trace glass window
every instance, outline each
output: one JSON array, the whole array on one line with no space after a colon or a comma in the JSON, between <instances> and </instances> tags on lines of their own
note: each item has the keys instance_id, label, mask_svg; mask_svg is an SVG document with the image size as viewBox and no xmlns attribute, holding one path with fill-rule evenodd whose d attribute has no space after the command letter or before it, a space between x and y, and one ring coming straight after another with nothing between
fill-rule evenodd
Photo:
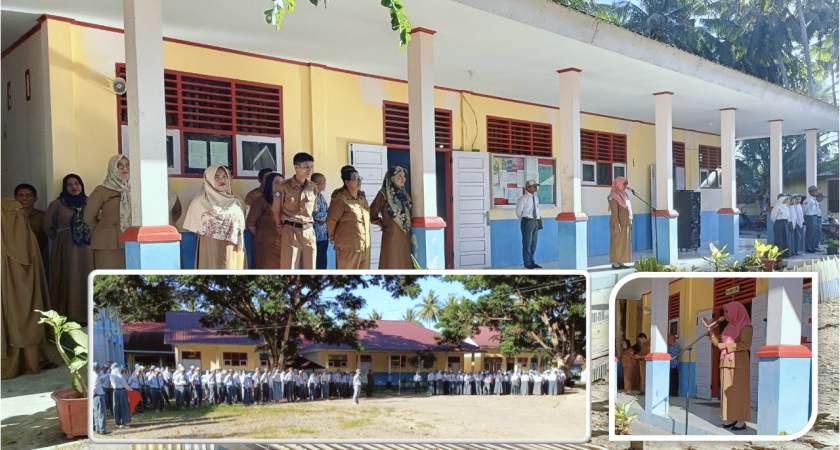
<instances>
[{"instance_id":1,"label":"glass window","mask_svg":"<svg viewBox=\"0 0 840 450\"><path fill-rule=\"evenodd\" d=\"M624 164L613 164L613 180L619 177L626 177L626 165Z\"/></svg>"},{"instance_id":2,"label":"glass window","mask_svg":"<svg viewBox=\"0 0 840 450\"><path fill-rule=\"evenodd\" d=\"M595 162L582 161L582 184L588 184L592 185L596 184L595 167Z\"/></svg>"},{"instance_id":3,"label":"glass window","mask_svg":"<svg viewBox=\"0 0 840 450\"><path fill-rule=\"evenodd\" d=\"M612 163L602 163L598 162L597 165L597 184L599 185L608 186L612 184L611 169Z\"/></svg>"},{"instance_id":4,"label":"glass window","mask_svg":"<svg viewBox=\"0 0 840 450\"><path fill-rule=\"evenodd\" d=\"M282 146L280 138L274 138L258 136L240 136L237 136L237 172L238 176L256 177L261 169L267 168L277 172L282 158Z\"/></svg>"},{"instance_id":5,"label":"glass window","mask_svg":"<svg viewBox=\"0 0 840 450\"><path fill-rule=\"evenodd\" d=\"M184 132L183 155L185 159L184 170L186 174L203 174L207 167L216 164L224 166L233 172L232 165L232 136L228 135L188 132Z\"/></svg>"}]
</instances>

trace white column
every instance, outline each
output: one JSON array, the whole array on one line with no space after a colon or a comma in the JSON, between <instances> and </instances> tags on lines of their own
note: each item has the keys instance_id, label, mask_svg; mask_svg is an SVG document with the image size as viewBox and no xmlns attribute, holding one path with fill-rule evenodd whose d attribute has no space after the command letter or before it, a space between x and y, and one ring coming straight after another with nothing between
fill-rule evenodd
<instances>
[{"instance_id":1,"label":"white column","mask_svg":"<svg viewBox=\"0 0 840 450\"><path fill-rule=\"evenodd\" d=\"M736 131L735 118L736 108L727 108L721 110L721 209L736 209L736 188L735 165L735 137Z\"/></svg>"},{"instance_id":2,"label":"white column","mask_svg":"<svg viewBox=\"0 0 840 450\"><path fill-rule=\"evenodd\" d=\"M783 153L782 138L783 120L774 120L770 122L770 198L771 204L775 204L778 194L783 192Z\"/></svg>"},{"instance_id":3,"label":"white column","mask_svg":"<svg viewBox=\"0 0 840 450\"><path fill-rule=\"evenodd\" d=\"M559 123L560 145L560 160L561 166L559 183L557 187L559 196L561 200L561 212L568 213L582 213L581 184L580 123L580 69L568 68L559 71L560 93Z\"/></svg>"},{"instance_id":4,"label":"white column","mask_svg":"<svg viewBox=\"0 0 840 450\"><path fill-rule=\"evenodd\" d=\"M408 47L409 126L410 138L410 177L412 189L413 217L437 217L436 204L435 126L434 121L435 100L434 95L434 72L433 31L416 27L412 33L412 39Z\"/></svg>"},{"instance_id":5,"label":"white column","mask_svg":"<svg viewBox=\"0 0 840 450\"><path fill-rule=\"evenodd\" d=\"M802 303L802 278L769 278L767 314L767 334L765 346L778 345L801 345L801 337L802 329L801 325Z\"/></svg>"},{"instance_id":6,"label":"white column","mask_svg":"<svg viewBox=\"0 0 840 450\"><path fill-rule=\"evenodd\" d=\"M805 130L806 138L806 188L817 184L817 136L817 129L810 129Z\"/></svg>"},{"instance_id":7,"label":"white column","mask_svg":"<svg viewBox=\"0 0 840 450\"><path fill-rule=\"evenodd\" d=\"M655 142L656 150L655 154L656 168L656 197L653 204L660 211L670 213L673 209L673 166L672 143L672 92L661 92L655 94Z\"/></svg>"},{"instance_id":8,"label":"white column","mask_svg":"<svg viewBox=\"0 0 840 450\"><path fill-rule=\"evenodd\" d=\"M132 226L169 225L168 198L168 182L165 127L164 71L162 42L162 17L161 0L123 0L126 56L129 147L129 156L131 160Z\"/></svg>"},{"instance_id":9,"label":"white column","mask_svg":"<svg viewBox=\"0 0 840 450\"><path fill-rule=\"evenodd\" d=\"M669 278L655 278L651 280L651 332L649 337L651 344L651 353L667 353L668 313L669 283Z\"/></svg>"}]
</instances>

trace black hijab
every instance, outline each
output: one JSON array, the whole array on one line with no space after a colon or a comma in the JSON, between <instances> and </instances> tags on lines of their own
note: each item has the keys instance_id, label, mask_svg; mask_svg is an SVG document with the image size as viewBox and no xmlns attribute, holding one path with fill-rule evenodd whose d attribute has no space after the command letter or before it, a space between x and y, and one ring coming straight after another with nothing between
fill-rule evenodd
<instances>
[{"instance_id":1,"label":"black hijab","mask_svg":"<svg viewBox=\"0 0 840 450\"><path fill-rule=\"evenodd\" d=\"M84 208L87 201L84 184L80 176L73 174L69 174L63 178L62 191L59 197L62 201L63 204L73 208ZM75 178L79 183L81 187L81 192L77 195L71 195L67 189L67 183L70 178Z\"/></svg>"},{"instance_id":2,"label":"black hijab","mask_svg":"<svg viewBox=\"0 0 840 450\"><path fill-rule=\"evenodd\" d=\"M263 195L266 201L272 205L275 194L273 188L273 182L276 177L280 177L283 179L281 174L275 172L270 174L266 176L263 191Z\"/></svg>"},{"instance_id":3,"label":"black hijab","mask_svg":"<svg viewBox=\"0 0 840 450\"><path fill-rule=\"evenodd\" d=\"M84 221L84 211L87 201L87 197L85 193L84 184L80 176L73 174L69 174L63 178L63 188L58 200L66 207L73 210L73 215L70 221L70 230L73 242L76 246L86 245L90 245L90 238L91 232L90 228ZM77 195L71 195L67 189L67 183L70 178L75 178L81 186L81 192Z\"/></svg>"}]
</instances>

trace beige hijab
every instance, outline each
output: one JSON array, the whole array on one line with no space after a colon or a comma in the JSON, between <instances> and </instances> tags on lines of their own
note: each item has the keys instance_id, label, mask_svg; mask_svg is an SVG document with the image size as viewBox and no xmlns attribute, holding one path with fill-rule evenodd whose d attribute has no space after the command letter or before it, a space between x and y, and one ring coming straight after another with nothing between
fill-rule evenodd
<instances>
[{"instance_id":1,"label":"beige hijab","mask_svg":"<svg viewBox=\"0 0 840 450\"><path fill-rule=\"evenodd\" d=\"M230 191L230 187L224 192L216 190L214 183L215 172L221 167L230 178L230 173L227 168L217 165L212 165L205 170L204 181L201 191L191 203L189 207L183 224L184 228L197 234L219 240L231 242L240 247L244 245L244 231L245 227L244 208L244 202Z\"/></svg>"},{"instance_id":2,"label":"beige hijab","mask_svg":"<svg viewBox=\"0 0 840 450\"><path fill-rule=\"evenodd\" d=\"M129 159L124 155L115 155L110 158L108 165L108 172L106 177L102 184L105 187L120 193L120 204L119 208L120 220L120 227L123 232L131 225L131 197L130 184L129 180L122 180L119 174L118 165L119 161L123 158Z\"/></svg>"}]
</instances>

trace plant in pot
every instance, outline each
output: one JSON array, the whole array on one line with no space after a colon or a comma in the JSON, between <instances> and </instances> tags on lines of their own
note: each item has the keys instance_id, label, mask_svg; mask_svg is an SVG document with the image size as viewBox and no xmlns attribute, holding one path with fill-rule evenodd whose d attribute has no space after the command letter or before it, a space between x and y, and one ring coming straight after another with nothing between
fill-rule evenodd
<instances>
[{"instance_id":1,"label":"plant in pot","mask_svg":"<svg viewBox=\"0 0 840 450\"><path fill-rule=\"evenodd\" d=\"M634 420L638 419L639 415L638 413L630 414L630 409L634 402L637 400L638 396L634 396L631 400L623 404L616 401L614 406L615 410L615 422L614 427L616 435L626 435L630 434L630 423Z\"/></svg>"},{"instance_id":2,"label":"plant in pot","mask_svg":"<svg viewBox=\"0 0 840 450\"><path fill-rule=\"evenodd\" d=\"M754 242L755 256L760 259L765 268L765 272L772 272L776 264L778 257L786 250L780 250L777 246L770 244L762 243L756 239Z\"/></svg>"},{"instance_id":3,"label":"plant in pot","mask_svg":"<svg viewBox=\"0 0 840 450\"><path fill-rule=\"evenodd\" d=\"M840 242L837 238L829 238L824 240L826 247L827 251L827 255L837 255L838 253L838 245Z\"/></svg>"},{"instance_id":4,"label":"plant in pot","mask_svg":"<svg viewBox=\"0 0 840 450\"><path fill-rule=\"evenodd\" d=\"M760 272L764 271L764 266L762 262L760 257L753 254L747 254L744 259L742 266L743 269L748 272Z\"/></svg>"},{"instance_id":5,"label":"plant in pot","mask_svg":"<svg viewBox=\"0 0 840 450\"><path fill-rule=\"evenodd\" d=\"M61 429L69 438L87 435L88 401L86 381L87 373L88 337L79 324L74 322L68 322L66 318L53 311L38 311L44 316L39 322L52 326L55 334L55 340L58 351L68 368L71 376L71 387L54 392L50 397L55 401ZM70 356L60 343L64 334L69 335L76 346Z\"/></svg>"},{"instance_id":6,"label":"plant in pot","mask_svg":"<svg viewBox=\"0 0 840 450\"><path fill-rule=\"evenodd\" d=\"M712 272L728 272L739 271L739 261L735 260L733 264L729 265L730 260L734 259L729 252L726 252L727 245L725 245L719 249L712 243L709 244L710 252L710 257L702 257L702 259L708 263Z\"/></svg>"}]
</instances>

